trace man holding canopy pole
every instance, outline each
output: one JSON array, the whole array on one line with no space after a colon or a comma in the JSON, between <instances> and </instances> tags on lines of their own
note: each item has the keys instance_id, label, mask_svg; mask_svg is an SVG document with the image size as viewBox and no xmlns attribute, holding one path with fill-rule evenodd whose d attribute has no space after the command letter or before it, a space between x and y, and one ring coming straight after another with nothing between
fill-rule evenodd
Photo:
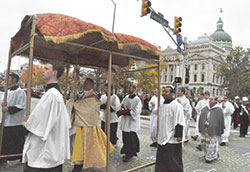
<instances>
[{"instance_id":1,"label":"man holding canopy pole","mask_svg":"<svg viewBox=\"0 0 250 172\"><path fill-rule=\"evenodd\" d=\"M163 104L159 107L159 123L158 138L157 142L158 144L156 156L156 161L155 172L183 172L182 149L183 133L183 129L185 126L185 120L183 107L178 100L173 98L174 91L172 87L168 86L163 89L163 96L165 100Z\"/></svg>"},{"instance_id":2,"label":"man holding canopy pole","mask_svg":"<svg viewBox=\"0 0 250 172\"><path fill-rule=\"evenodd\" d=\"M26 93L18 86L19 76L14 73L10 73L8 83L9 85L7 97L7 102L2 102L2 112L6 114L4 125L3 136L2 155L18 154L22 153L24 143L25 139L24 133L24 129L22 125L26 111ZM19 160L19 162L21 158L20 156L18 157L13 157L5 158L8 160ZM13 165L18 162L16 161L8 161L8 164Z\"/></svg>"},{"instance_id":3,"label":"man holding canopy pole","mask_svg":"<svg viewBox=\"0 0 250 172\"><path fill-rule=\"evenodd\" d=\"M64 71L64 67L60 62L56 61L52 61L46 65L43 71L43 78L47 85L45 94L41 98L39 102L29 116L25 115L23 125L29 132L24 145L23 154L23 162L28 164L23 172L38 172L42 171L51 172L62 172L63 168L62 167L65 159L70 159L70 149L69 134L70 122L66 107L64 103L64 100L57 82L58 78L62 75Z\"/></svg>"}]
</instances>

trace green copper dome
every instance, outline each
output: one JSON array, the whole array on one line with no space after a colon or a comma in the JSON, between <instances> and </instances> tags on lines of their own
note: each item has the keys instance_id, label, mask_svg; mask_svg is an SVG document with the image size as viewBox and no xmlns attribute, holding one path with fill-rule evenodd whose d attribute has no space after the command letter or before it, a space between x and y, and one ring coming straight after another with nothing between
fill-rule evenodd
<instances>
[{"instance_id":1,"label":"green copper dome","mask_svg":"<svg viewBox=\"0 0 250 172\"><path fill-rule=\"evenodd\" d=\"M215 41L231 42L232 44L232 39L230 35L223 30L223 22L220 17L219 20L217 23L217 29L211 36L214 40Z\"/></svg>"}]
</instances>

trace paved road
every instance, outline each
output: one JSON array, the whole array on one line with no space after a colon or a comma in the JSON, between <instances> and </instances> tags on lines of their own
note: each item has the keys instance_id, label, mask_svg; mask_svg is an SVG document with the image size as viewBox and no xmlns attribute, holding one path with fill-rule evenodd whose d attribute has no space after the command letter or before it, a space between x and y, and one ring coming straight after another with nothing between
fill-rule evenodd
<instances>
[{"instance_id":1,"label":"paved road","mask_svg":"<svg viewBox=\"0 0 250 172\"><path fill-rule=\"evenodd\" d=\"M189 143L185 143L183 149L183 153L184 171L187 172L250 172L250 131L246 138L239 138L239 129L231 131L230 141L228 145L223 147L219 147L220 159L210 164L204 163L204 153L196 150L195 147L199 144L191 139ZM112 154L111 157L111 172L118 172L148 163L155 161L156 148L149 147L150 142L149 133L149 120L143 119L141 122L142 129L138 132L140 140L140 144L141 151L137 157L132 158L130 162L126 163L123 163L120 153L119 153L122 145L121 136L121 131L118 131L119 140L118 142L118 146ZM22 165L11 167L7 163L0 165L0 172L20 172L24 169ZM66 161L64 165L64 172L69 172L72 170L73 166L70 161ZM106 169L87 169L82 171L91 172L104 172ZM138 171L142 172L149 172L154 171L154 166L152 166ZM191 136L194 132L194 122L192 121ZM37 99L32 100L33 108L36 103Z\"/></svg>"}]
</instances>

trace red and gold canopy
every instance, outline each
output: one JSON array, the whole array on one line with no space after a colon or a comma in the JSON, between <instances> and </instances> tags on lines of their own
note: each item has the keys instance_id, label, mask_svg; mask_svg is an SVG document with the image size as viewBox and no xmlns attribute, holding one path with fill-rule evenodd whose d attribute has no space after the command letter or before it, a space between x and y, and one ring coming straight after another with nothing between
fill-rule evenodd
<instances>
[{"instance_id":1,"label":"red and gold canopy","mask_svg":"<svg viewBox=\"0 0 250 172\"><path fill-rule=\"evenodd\" d=\"M158 59L161 52L153 45L139 38L133 36L122 34L114 34L103 28L94 24L82 21L76 18L60 14L55 14L47 13L45 14L37 14L37 19L36 30L37 36L35 37L34 56L39 59L54 59L74 64L78 64L82 66L91 66L107 68L108 64L109 56L110 51L121 53L124 53L135 56L139 56L146 59ZM22 21L20 29L11 40L13 51L17 50L26 44L30 41L31 24L25 27L26 24L32 16L27 14ZM121 54L113 54L112 64L120 66L127 66L129 63L129 58L125 57ZM24 56L29 56L29 49L20 54ZM99 49L92 49L87 47L77 46L78 45L83 45L93 47ZM103 51L99 51L100 49L104 50L108 50L108 52ZM74 44L68 44L69 42Z\"/></svg>"}]
</instances>

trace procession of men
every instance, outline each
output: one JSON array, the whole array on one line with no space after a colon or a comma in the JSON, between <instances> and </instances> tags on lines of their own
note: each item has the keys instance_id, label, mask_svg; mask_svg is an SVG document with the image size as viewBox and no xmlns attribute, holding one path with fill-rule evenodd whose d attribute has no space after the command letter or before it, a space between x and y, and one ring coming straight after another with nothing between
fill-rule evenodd
<instances>
[{"instance_id":1,"label":"procession of men","mask_svg":"<svg viewBox=\"0 0 250 172\"><path fill-rule=\"evenodd\" d=\"M100 98L96 93L94 80L90 78L85 79L83 87L79 90L77 96L71 96L65 105L58 81L64 70L63 64L55 61L51 61L44 66L43 77L47 85L46 91L35 108L28 117L25 112L26 104L26 94L18 86L19 76L14 73L10 74L8 95L7 102L2 102L2 112L6 114L4 130L2 152L4 155L8 155L22 153L23 157L9 158L2 159L0 165L6 161L10 164L14 159L26 164L24 172L62 172L65 160L70 159L74 166L71 172L79 172L83 169L92 168L103 168L106 166L107 120L107 109L110 108L110 154L116 149L120 149L122 163L129 163L141 153L141 142L137 132L141 129L141 123L142 101L139 96L137 87L135 83L130 83L128 87L127 94L121 101L115 93L112 85L111 92L110 107L107 106L107 83L103 89L104 93ZM185 150L185 145L189 143L190 131L190 121L192 121L192 102L185 87L178 87L176 95L172 86L162 87L162 90L155 89L155 94L147 104L151 113L150 120L150 138L152 142L149 146L156 150L156 159L155 172L184 172L184 167L182 156L182 150ZM196 113L196 126L194 135L190 137L199 144L196 148L200 151L204 151L204 162L211 163L219 159L219 146L228 146L230 143L230 132L232 125L235 130L239 125L239 137L245 137L248 133L249 119L250 109L248 97L242 97L241 102L239 96L235 96L235 100L232 104L226 95L222 99L211 95L209 91L204 91L204 98L200 99L194 108ZM70 130L75 127L74 134L70 137ZM122 132L122 136L120 139L117 132ZM122 144L121 148L118 145L119 139ZM72 151L69 150L72 145Z\"/></svg>"}]
</instances>

